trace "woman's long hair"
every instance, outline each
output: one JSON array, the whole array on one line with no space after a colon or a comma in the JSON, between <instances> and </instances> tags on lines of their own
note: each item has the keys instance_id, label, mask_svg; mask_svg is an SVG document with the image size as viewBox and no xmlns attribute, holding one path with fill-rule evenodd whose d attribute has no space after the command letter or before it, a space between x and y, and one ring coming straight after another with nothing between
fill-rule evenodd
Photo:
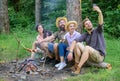
<instances>
[{"instance_id":1,"label":"woman's long hair","mask_svg":"<svg viewBox=\"0 0 120 81\"><path fill-rule=\"evenodd\" d=\"M43 29L43 34L45 30L42 24L37 24L35 28L35 29L38 33L38 26L40 26L41 25Z\"/></svg>"}]
</instances>

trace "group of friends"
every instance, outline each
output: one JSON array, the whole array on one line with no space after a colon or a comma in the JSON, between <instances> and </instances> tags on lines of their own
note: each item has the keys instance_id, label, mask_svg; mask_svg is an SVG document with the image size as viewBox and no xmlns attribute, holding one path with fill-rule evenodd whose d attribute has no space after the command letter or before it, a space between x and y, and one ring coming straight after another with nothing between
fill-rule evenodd
<instances>
[{"instance_id":1,"label":"group of friends","mask_svg":"<svg viewBox=\"0 0 120 81\"><path fill-rule=\"evenodd\" d=\"M66 17L58 17L56 20L56 26L58 29L59 30L54 33L52 33L49 31L44 29L44 27L40 24L39 23L36 27L36 32L37 30L39 34L38 35L32 46L31 53L31 59L35 59L35 55L38 50L38 48L43 51L44 51L44 58L48 57L51 59L55 59L55 65L54 65L58 70L62 70L63 68L67 66L67 63L73 60L74 60L74 64L69 68L74 72L72 72L73 74L78 75L80 72L83 65L86 64L90 65L92 64L90 63L97 64L102 67L108 68L108 69L112 68L111 64L108 63L104 63L105 55L106 57L106 47L103 32L103 17L102 12L98 6L94 6L93 9L95 11L98 13L98 26L94 28L92 22L88 19L90 18L85 18L83 21L83 26L86 31L88 31L82 34L81 34L77 31L78 27L78 23L77 22L73 20L68 22ZM103 62L103 66L102 65Z\"/></svg>"}]
</instances>

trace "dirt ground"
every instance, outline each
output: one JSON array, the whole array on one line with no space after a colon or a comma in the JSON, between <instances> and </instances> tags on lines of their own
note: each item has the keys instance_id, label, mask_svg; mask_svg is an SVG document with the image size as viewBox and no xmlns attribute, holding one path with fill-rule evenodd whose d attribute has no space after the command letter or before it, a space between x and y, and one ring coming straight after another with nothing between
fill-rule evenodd
<instances>
[{"instance_id":1,"label":"dirt ground","mask_svg":"<svg viewBox=\"0 0 120 81\"><path fill-rule=\"evenodd\" d=\"M2 80L3 81L63 81L68 78L71 77L71 72L69 68L70 67L67 67L62 70L58 71L57 68L53 67L51 63L47 64L44 65L44 67L43 67L43 63L39 63L39 67L38 65L39 71L36 73L27 74L24 72L16 72L15 69L17 66L17 64L15 64L19 62L14 63L15 62L9 62L11 63L6 63L0 64L0 81ZM85 73L90 72L90 68L86 67L88 68L83 68L82 67L81 72L80 74L84 74ZM94 73L99 72L97 71L99 70L94 68L91 72L96 72Z\"/></svg>"},{"instance_id":2,"label":"dirt ground","mask_svg":"<svg viewBox=\"0 0 120 81\"><path fill-rule=\"evenodd\" d=\"M0 81L2 80L5 81L63 81L65 79L69 78L70 76L71 71L68 70L68 68L64 68L63 70L59 71L54 67L53 67L51 63L47 64L44 65L44 67L43 67L43 63L40 63L38 67L40 69L38 70L40 71L29 74L24 73L26 72L15 72L16 63L13 63L9 62L11 63L0 64Z\"/></svg>"}]
</instances>

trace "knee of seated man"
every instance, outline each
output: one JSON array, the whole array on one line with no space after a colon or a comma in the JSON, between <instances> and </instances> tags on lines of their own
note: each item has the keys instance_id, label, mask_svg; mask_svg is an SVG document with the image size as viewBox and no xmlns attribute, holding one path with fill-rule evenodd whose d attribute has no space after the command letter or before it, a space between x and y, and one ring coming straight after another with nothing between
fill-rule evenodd
<instances>
[{"instance_id":1,"label":"knee of seated man","mask_svg":"<svg viewBox=\"0 0 120 81\"><path fill-rule=\"evenodd\" d=\"M84 52L85 51L92 52L93 51L92 47L88 46L85 46Z\"/></svg>"},{"instance_id":2,"label":"knee of seated man","mask_svg":"<svg viewBox=\"0 0 120 81\"><path fill-rule=\"evenodd\" d=\"M75 45L78 46L83 46L83 44L79 42Z\"/></svg>"},{"instance_id":3,"label":"knee of seated man","mask_svg":"<svg viewBox=\"0 0 120 81\"><path fill-rule=\"evenodd\" d=\"M84 45L83 43L77 43L75 47L78 48L79 48L83 51L85 46Z\"/></svg>"}]
</instances>

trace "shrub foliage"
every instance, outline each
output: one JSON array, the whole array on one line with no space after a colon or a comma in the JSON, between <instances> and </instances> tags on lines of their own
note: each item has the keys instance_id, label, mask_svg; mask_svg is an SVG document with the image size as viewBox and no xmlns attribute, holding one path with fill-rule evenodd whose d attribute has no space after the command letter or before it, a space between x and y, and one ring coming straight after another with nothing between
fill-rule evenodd
<instances>
[{"instance_id":1,"label":"shrub foliage","mask_svg":"<svg viewBox=\"0 0 120 81\"><path fill-rule=\"evenodd\" d=\"M120 35L120 17L119 15L120 11L120 1L118 0L87 0L83 0L82 3L82 16L83 20L86 16L89 16L95 26L97 22L97 14L94 14L96 13L92 11L92 4L94 3L98 5L102 9L104 17L104 28L106 33L110 34L110 35L118 38ZM34 24L35 20L35 0L27 1L29 0L17 0L20 2L15 5L13 4L12 0L8 0L9 4L8 7L9 13L9 17L10 21L11 31L18 29L21 30L28 29L32 29L34 27L35 23ZM62 16L66 16L66 0L41 0L42 5L41 6L41 21L45 28L52 31L56 31L57 29L55 25L55 21L57 17ZM19 10L16 11L16 5L17 5Z\"/></svg>"}]
</instances>

